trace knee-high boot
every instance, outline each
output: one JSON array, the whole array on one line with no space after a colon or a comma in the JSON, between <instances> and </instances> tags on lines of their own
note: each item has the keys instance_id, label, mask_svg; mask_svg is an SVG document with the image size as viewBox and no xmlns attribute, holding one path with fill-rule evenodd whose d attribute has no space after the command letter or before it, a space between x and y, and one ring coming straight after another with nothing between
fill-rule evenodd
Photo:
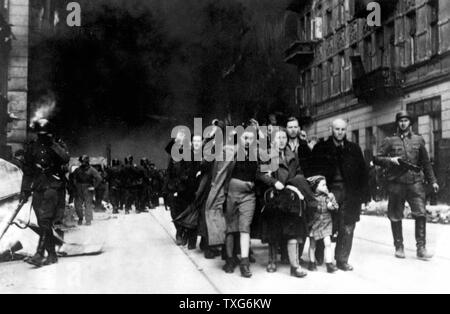
<instances>
[{"instance_id":1,"label":"knee-high boot","mask_svg":"<svg viewBox=\"0 0 450 314\"><path fill-rule=\"evenodd\" d=\"M418 217L417 219L416 217L415 228L415 233L417 245L417 256L419 259L426 260L430 259L434 256L427 252L426 245L426 217Z\"/></svg>"},{"instance_id":2,"label":"knee-high boot","mask_svg":"<svg viewBox=\"0 0 450 314\"><path fill-rule=\"evenodd\" d=\"M395 257L402 259L406 258L405 257L404 247L403 242L403 238L402 221L398 221L398 222L391 221L391 226L393 237L395 249Z\"/></svg>"}]
</instances>

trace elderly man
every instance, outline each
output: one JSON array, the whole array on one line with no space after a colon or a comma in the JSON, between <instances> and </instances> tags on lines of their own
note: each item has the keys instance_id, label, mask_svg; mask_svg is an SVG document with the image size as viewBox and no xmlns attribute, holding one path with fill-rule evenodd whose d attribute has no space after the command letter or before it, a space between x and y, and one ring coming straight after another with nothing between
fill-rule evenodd
<instances>
[{"instance_id":1,"label":"elderly man","mask_svg":"<svg viewBox=\"0 0 450 314\"><path fill-rule=\"evenodd\" d=\"M403 242L402 221L404 217L404 210L405 200L409 203L413 216L416 220L415 229L417 245L417 256L419 259L426 260L432 257L426 250L426 196L424 182L425 180L432 185L435 193L439 192L439 186L436 179L425 144L423 137L412 132L412 117L407 111L401 111L396 116L396 120L398 133L391 137L386 138L379 151L378 157L375 158L374 163L388 169L387 178L389 195L388 214L391 224L395 248L396 249L395 256L402 259L405 258Z\"/></svg>"},{"instance_id":2,"label":"elderly man","mask_svg":"<svg viewBox=\"0 0 450 314\"><path fill-rule=\"evenodd\" d=\"M336 197L339 207L338 213L333 218L334 227L338 233L335 255L338 268L344 271L352 271L353 267L348 263L352 247L353 237L356 224L360 219L361 205L370 200L368 185L368 170L361 149L357 144L349 142L346 137L347 129L347 122L342 119L337 119L332 124L332 136L326 141L318 143L313 150L311 161L311 170L314 175L322 175L326 177L327 183L331 191Z\"/></svg>"}]
</instances>

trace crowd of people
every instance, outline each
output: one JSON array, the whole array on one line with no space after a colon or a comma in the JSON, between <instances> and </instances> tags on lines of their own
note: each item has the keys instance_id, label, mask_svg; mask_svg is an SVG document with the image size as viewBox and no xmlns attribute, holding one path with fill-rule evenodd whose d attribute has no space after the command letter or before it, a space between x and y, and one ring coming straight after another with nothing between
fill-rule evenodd
<instances>
[{"instance_id":1,"label":"crowd of people","mask_svg":"<svg viewBox=\"0 0 450 314\"><path fill-rule=\"evenodd\" d=\"M121 211L128 215L134 206L136 213L142 213L155 208L159 205L159 197L162 196L162 190L164 177L164 173L156 168L155 164L150 162L148 158L142 158L139 164L135 164L133 155L126 157L123 164L119 159L112 159L111 166L105 167L98 165L91 165L89 156L84 155L79 158L80 166L68 175L69 204L73 199L75 206L79 225L82 225L85 219L86 225L90 225L92 221L94 208L101 211L104 210L102 202L107 199L111 205L113 210L113 214L117 214Z\"/></svg>"},{"instance_id":2,"label":"crowd of people","mask_svg":"<svg viewBox=\"0 0 450 314\"><path fill-rule=\"evenodd\" d=\"M354 270L349 263L356 224L360 219L362 205L371 200L369 164L383 168L387 196L389 200L388 211L397 258L405 258L403 239L402 223L405 201L409 203L416 226L417 258L426 260L432 257L426 249L426 183L437 193L439 189L423 138L412 131L413 118L405 111L396 115L397 133L385 139L372 161L366 160L359 145L347 140L348 122L342 118L332 121L330 138L320 141L308 140L297 118L288 118L286 125L279 126L273 118L263 128L253 118L244 126L241 133L219 120L214 120L208 133L191 135L181 129L165 148L171 159L164 174L145 158L136 164L132 156L126 158L124 164L115 158L110 167L95 169L87 155L79 157L80 166L68 175L67 170L70 156L65 143L55 136L49 121L44 119L35 122L33 128L38 137L26 145L19 164L24 174L20 200L24 205L32 195L40 232L36 254L26 262L38 267L58 262L52 230L64 217L67 190L75 205L79 223L92 224L93 208L107 195L115 214L122 210L129 213L133 206L138 214L155 207L162 196L175 224L177 245L195 249L200 235L200 248L208 260L222 255L225 273L233 273L238 266L242 276L248 278L252 277L250 265L253 260L250 239L259 239L268 246L267 273L277 272L279 262L291 265L291 276L302 278L307 275L305 268L313 272L323 263L329 273ZM301 259L308 239L310 243L307 262Z\"/></svg>"},{"instance_id":3,"label":"crowd of people","mask_svg":"<svg viewBox=\"0 0 450 314\"><path fill-rule=\"evenodd\" d=\"M233 273L238 266L242 276L249 279L252 275L250 267L252 260L251 239L259 239L268 245L267 273L277 272L279 262L291 265L291 276L302 278L308 275L305 269L316 272L318 266L325 264L328 273L354 270L349 263L356 224L360 220L361 208L371 200L369 164L386 168L387 192L389 199L389 211L397 257L404 258L403 238L401 226L405 201L412 205L413 216L416 220L417 258L422 259L432 258L426 249L426 219L424 186L426 182L432 185L435 192L439 190L422 137L412 132L413 119L407 112L401 112L396 117L398 133L386 139L378 155L370 161L366 160L359 145L346 139L348 122L343 119L332 121L330 138L320 141L308 141L296 118L289 118L284 126L269 124L270 134L261 134L259 123L253 119L244 126L245 130L242 134L227 133L225 123L217 120L213 121L213 131L206 138L196 134L191 137L184 131L179 131L166 148L171 157L167 171L165 189L166 200L176 228L176 244L192 250L196 248L199 235L201 237L200 248L208 260L221 256L225 260L223 270L227 273ZM227 144L220 148L224 156L233 157L210 160L202 155L204 148L219 137L220 141ZM191 158L173 159L174 152L183 154L187 149ZM309 243L308 261L301 259L308 239ZM262 145L262 138L269 141L269 145ZM415 165L417 169L411 169L411 164Z\"/></svg>"}]
</instances>

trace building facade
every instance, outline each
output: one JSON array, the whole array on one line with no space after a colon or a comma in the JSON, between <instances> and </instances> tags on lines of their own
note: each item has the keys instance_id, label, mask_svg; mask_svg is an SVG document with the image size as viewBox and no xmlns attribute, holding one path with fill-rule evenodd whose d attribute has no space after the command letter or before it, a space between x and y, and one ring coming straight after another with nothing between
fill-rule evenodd
<instances>
[{"instance_id":1,"label":"building facade","mask_svg":"<svg viewBox=\"0 0 450 314\"><path fill-rule=\"evenodd\" d=\"M29 90L30 63L34 61L29 52L44 37L55 32L62 19L60 15L64 14L66 0L0 0L0 157L9 158L13 152L21 148L26 141L30 115ZM14 117L13 122L8 118Z\"/></svg>"},{"instance_id":2,"label":"building facade","mask_svg":"<svg viewBox=\"0 0 450 314\"><path fill-rule=\"evenodd\" d=\"M298 67L298 86L295 91L297 104L300 108L304 125L310 136L322 139L329 136L330 124L333 119L341 117L349 121L349 139L360 144L367 155L374 155L385 137L395 132L394 115L401 110L408 110L416 116L415 131L424 136L429 151L435 162L441 182L445 181L450 155L450 0L378 0L381 7L382 27L368 26L366 5L372 1L364 0L294 0L289 6L286 19L286 35L290 43L286 52L286 62Z\"/></svg>"}]
</instances>

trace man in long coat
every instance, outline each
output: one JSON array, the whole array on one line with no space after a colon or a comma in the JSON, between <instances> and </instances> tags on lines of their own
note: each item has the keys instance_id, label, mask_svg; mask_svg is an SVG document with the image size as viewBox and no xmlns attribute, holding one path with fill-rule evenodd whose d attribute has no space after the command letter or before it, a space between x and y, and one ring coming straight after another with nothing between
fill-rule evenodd
<instances>
[{"instance_id":1,"label":"man in long coat","mask_svg":"<svg viewBox=\"0 0 450 314\"><path fill-rule=\"evenodd\" d=\"M335 256L338 268L344 271L352 271L353 267L348 263L352 247L354 232L356 224L360 219L361 205L369 201L370 197L368 185L368 169L360 147L356 144L348 141L346 137L347 129L347 122L341 119L337 119L332 124L332 136L326 141L318 143L313 150L310 166L313 175L322 175L326 177L327 183L331 191L336 197L339 204L339 211L334 217L333 222L338 235L336 247Z\"/></svg>"}]
</instances>

